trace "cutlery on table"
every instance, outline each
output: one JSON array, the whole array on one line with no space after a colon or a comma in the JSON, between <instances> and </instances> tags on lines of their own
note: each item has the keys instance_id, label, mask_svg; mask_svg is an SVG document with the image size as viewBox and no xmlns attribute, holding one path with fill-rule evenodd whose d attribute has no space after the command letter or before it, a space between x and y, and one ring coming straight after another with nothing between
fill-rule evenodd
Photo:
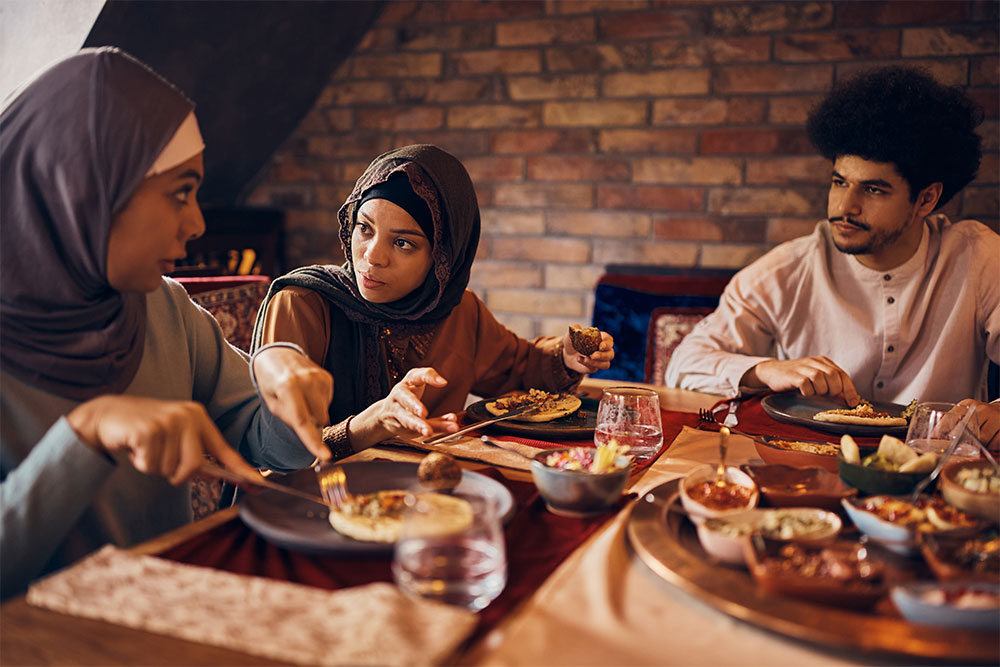
<instances>
[{"instance_id":1,"label":"cutlery on table","mask_svg":"<svg viewBox=\"0 0 1000 667\"><path fill-rule=\"evenodd\" d=\"M326 503L333 507L340 507L352 497L346 486L346 476L341 465L324 462L319 462L314 467L321 493Z\"/></svg>"},{"instance_id":2,"label":"cutlery on table","mask_svg":"<svg viewBox=\"0 0 1000 667\"><path fill-rule=\"evenodd\" d=\"M509 412L501 416L490 419L477 422L452 433L443 433L430 436L426 439L418 442L425 445L436 444L441 444L452 440L470 431L476 430L482 427L519 416L527 415L539 411L539 406L533 405L529 405Z\"/></svg>"},{"instance_id":3,"label":"cutlery on table","mask_svg":"<svg viewBox=\"0 0 1000 667\"><path fill-rule=\"evenodd\" d=\"M330 507L331 503L318 496L287 486L272 482L263 477L257 478L251 478L210 462L206 462L199 466L198 472L242 487L249 485L268 489L287 494L325 506Z\"/></svg>"},{"instance_id":4,"label":"cutlery on table","mask_svg":"<svg viewBox=\"0 0 1000 667\"><path fill-rule=\"evenodd\" d=\"M730 432L730 428L726 426L721 426L719 433L719 447L720 459L717 468L717 476L716 485L720 487L725 486L725 461L728 448L728 439Z\"/></svg>"},{"instance_id":5,"label":"cutlery on table","mask_svg":"<svg viewBox=\"0 0 1000 667\"><path fill-rule=\"evenodd\" d=\"M483 442L494 447L513 453L529 461L534 461L533 457L528 456L508 446L508 444L491 438L488 436L484 435L480 438Z\"/></svg>"}]
</instances>

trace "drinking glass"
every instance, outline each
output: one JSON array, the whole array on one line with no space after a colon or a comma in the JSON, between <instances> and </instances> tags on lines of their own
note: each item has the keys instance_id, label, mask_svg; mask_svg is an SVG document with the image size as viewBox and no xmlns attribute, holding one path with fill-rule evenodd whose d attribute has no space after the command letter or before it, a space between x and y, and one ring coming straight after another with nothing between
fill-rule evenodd
<instances>
[{"instance_id":1,"label":"drinking glass","mask_svg":"<svg viewBox=\"0 0 1000 667\"><path fill-rule=\"evenodd\" d=\"M951 442L951 435L966 413L965 407L958 407L953 403L935 402L919 403L911 417L905 443L919 453L932 452L942 454ZM973 439L978 439L978 427L973 418L968 424L952 456L965 457L977 457L979 451Z\"/></svg>"},{"instance_id":2,"label":"drinking glass","mask_svg":"<svg viewBox=\"0 0 1000 667\"><path fill-rule=\"evenodd\" d=\"M658 453L663 441L661 418L658 395L654 390L624 386L622 387L611 387L604 390L599 405L594 440L597 446L603 445L614 439L620 445L627 445L629 449L628 454L635 455L637 460L649 459Z\"/></svg>"},{"instance_id":3,"label":"drinking glass","mask_svg":"<svg viewBox=\"0 0 1000 667\"><path fill-rule=\"evenodd\" d=\"M471 522L458 528L440 520L441 510L423 499L418 491L407 497L407 507L403 514L401 534L395 548L392 570L397 584L404 592L477 611L484 608L502 592L507 580L507 566L502 525L498 512L499 498L493 489L474 489L453 492L451 496L468 501L472 511Z\"/></svg>"}]
</instances>

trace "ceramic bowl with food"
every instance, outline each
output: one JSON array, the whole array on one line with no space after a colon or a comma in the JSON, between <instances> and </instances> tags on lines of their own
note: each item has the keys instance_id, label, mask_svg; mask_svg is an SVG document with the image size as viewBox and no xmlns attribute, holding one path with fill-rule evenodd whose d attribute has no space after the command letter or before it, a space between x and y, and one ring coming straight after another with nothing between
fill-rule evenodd
<instances>
[{"instance_id":1,"label":"ceramic bowl with food","mask_svg":"<svg viewBox=\"0 0 1000 667\"><path fill-rule=\"evenodd\" d=\"M878 495L863 499L844 499L842 504L849 517L858 529L890 550L903 555L915 555L919 549L917 535L922 532L961 535L971 535L983 525L978 519L951 506L938 497L922 496L914 503L910 502L909 496Z\"/></svg>"},{"instance_id":2,"label":"ceramic bowl with food","mask_svg":"<svg viewBox=\"0 0 1000 667\"><path fill-rule=\"evenodd\" d=\"M739 467L756 482L761 494L761 504L776 507L816 507L832 511L839 511L842 498L852 497L857 494L857 489L847 486L838 475L822 467L807 467L803 468L780 464L744 464Z\"/></svg>"},{"instance_id":3,"label":"ceramic bowl with food","mask_svg":"<svg viewBox=\"0 0 1000 667\"><path fill-rule=\"evenodd\" d=\"M759 588L767 593L803 598L810 601L855 609L870 608L888 592L883 578L884 565L876 559L872 558L867 547L859 544L839 542L822 546L770 540L755 536L746 541L746 557L747 565Z\"/></svg>"},{"instance_id":4,"label":"ceramic bowl with food","mask_svg":"<svg viewBox=\"0 0 1000 667\"><path fill-rule=\"evenodd\" d=\"M531 464L532 477L549 510L556 514L575 517L600 514L609 510L620 500L629 476L631 460L625 456L617 457L613 469L606 472L595 473L584 470L563 469L552 464L555 459L549 457L578 453L574 450L594 448L562 448L542 451L535 455Z\"/></svg>"},{"instance_id":5,"label":"ceramic bowl with food","mask_svg":"<svg viewBox=\"0 0 1000 667\"><path fill-rule=\"evenodd\" d=\"M791 438L762 438L765 442L754 440L754 446L758 455L765 463L786 465L793 467L820 467L836 474L837 470L836 458L839 447L835 442L825 443L802 441Z\"/></svg>"},{"instance_id":6,"label":"ceramic bowl with food","mask_svg":"<svg viewBox=\"0 0 1000 667\"><path fill-rule=\"evenodd\" d=\"M955 582L949 583L920 582L894 586L891 592L891 599L898 610L907 621L920 624L993 631L1000 629L1000 584L979 582Z\"/></svg>"},{"instance_id":7,"label":"ceramic bowl with food","mask_svg":"<svg viewBox=\"0 0 1000 667\"><path fill-rule=\"evenodd\" d=\"M745 541L755 534L771 539L782 541L794 541L809 544L819 544L831 542L841 530L842 523L839 517L831 512L814 508L801 507L799 508L753 509L722 517L708 518L696 525L697 533L702 546L707 553L716 560L733 565L743 565L745 561Z\"/></svg>"},{"instance_id":8,"label":"ceramic bowl with food","mask_svg":"<svg viewBox=\"0 0 1000 667\"><path fill-rule=\"evenodd\" d=\"M726 467L723 479L719 480L716 466L704 465L694 469L681 481L679 494L683 508L695 524L706 518L719 517L755 508L759 501L759 492L753 480L744 472L733 466Z\"/></svg>"},{"instance_id":9,"label":"ceramic bowl with food","mask_svg":"<svg viewBox=\"0 0 1000 667\"><path fill-rule=\"evenodd\" d=\"M944 582L961 581L984 581L1000 584L1000 529L992 527L973 535L958 535L931 533L920 533L917 540L924 559L937 579Z\"/></svg>"},{"instance_id":10,"label":"ceramic bowl with food","mask_svg":"<svg viewBox=\"0 0 1000 667\"><path fill-rule=\"evenodd\" d=\"M952 505L995 524L1000 523L1000 472L988 460L957 460L946 463L939 477L941 493L945 500Z\"/></svg>"},{"instance_id":11,"label":"ceramic bowl with food","mask_svg":"<svg viewBox=\"0 0 1000 667\"><path fill-rule=\"evenodd\" d=\"M927 476L928 472L902 472L886 470L866 466L861 463L852 463L845 461L842 456L837 456L837 463L839 476L845 483L855 488L864 495L901 495L909 493ZM934 488L933 483L925 490L930 491Z\"/></svg>"}]
</instances>

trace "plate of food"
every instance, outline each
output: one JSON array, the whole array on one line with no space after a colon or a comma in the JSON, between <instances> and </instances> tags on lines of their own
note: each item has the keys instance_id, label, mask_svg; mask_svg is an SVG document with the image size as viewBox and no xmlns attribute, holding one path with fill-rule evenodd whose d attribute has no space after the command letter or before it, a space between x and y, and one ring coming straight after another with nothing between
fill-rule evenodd
<instances>
[{"instance_id":1,"label":"plate of food","mask_svg":"<svg viewBox=\"0 0 1000 667\"><path fill-rule=\"evenodd\" d=\"M341 464L347 479L347 486L354 498L351 508L332 516L323 506L289 495L267 490L257 493L244 495L239 504L239 515L248 526L263 537L283 547L311 554L347 556L391 555L394 546L393 529L398 531L403 507L402 501L407 491L417 490L434 496L445 519L463 514L459 499L443 492L435 493L428 487L421 487L418 476L419 464L393 461L368 461ZM484 475L463 469L455 492L467 491L494 494L499 500L498 512L505 522L512 516L515 506L513 496L501 483ZM317 477L311 468L279 477L277 482L319 496Z\"/></svg>"},{"instance_id":2,"label":"plate of food","mask_svg":"<svg viewBox=\"0 0 1000 667\"><path fill-rule=\"evenodd\" d=\"M792 392L769 394L761 400L761 406L768 415L775 419L830 433L872 437L879 437L885 434L905 437L908 425L908 418L903 416L908 406L891 403L862 401L853 409L849 409L841 402L829 397L806 397Z\"/></svg>"},{"instance_id":3,"label":"plate of food","mask_svg":"<svg viewBox=\"0 0 1000 667\"><path fill-rule=\"evenodd\" d=\"M532 388L529 392L523 392L502 397L490 398L470 404L466 409L467 419L474 421L486 420L502 416L508 411L531 405L536 409L529 409L524 415L485 426L484 431L504 433L530 438L548 439L581 439L593 437L596 424L599 399L581 398L569 393L551 393Z\"/></svg>"}]
</instances>

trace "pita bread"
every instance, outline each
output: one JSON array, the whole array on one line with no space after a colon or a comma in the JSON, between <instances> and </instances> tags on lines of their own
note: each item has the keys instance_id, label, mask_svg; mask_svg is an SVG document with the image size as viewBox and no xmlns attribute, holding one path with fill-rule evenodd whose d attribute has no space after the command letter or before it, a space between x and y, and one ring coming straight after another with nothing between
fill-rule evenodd
<instances>
[{"instance_id":1,"label":"pita bread","mask_svg":"<svg viewBox=\"0 0 1000 667\"><path fill-rule=\"evenodd\" d=\"M854 409L836 409L819 412L813 415L813 420L835 423L890 427L895 426L906 426L908 422L904 417L893 417L887 413L875 411L871 403L862 399Z\"/></svg>"},{"instance_id":2,"label":"pita bread","mask_svg":"<svg viewBox=\"0 0 1000 667\"><path fill-rule=\"evenodd\" d=\"M331 525L337 532L359 541L383 543L394 543L399 539L403 521L403 513L406 508L405 499L408 494L406 490L387 490L369 494L356 494L339 509L331 509L328 518ZM435 534L443 534L463 530L471 524L473 516L472 507L465 499L430 492L416 494L417 501L432 506Z\"/></svg>"},{"instance_id":3,"label":"pita bread","mask_svg":"<svg viewBox=\"0 0 1000 667\"><path fill-rule=\"evenodd\" d=\"M844 460L848 463L857 464L861 464L860 452L859 448L855 440L849 434L844 434L841 438L841 452Z\"/></svg>"},{"instance_id":4,"label":"pita bread","mask_svg":"<svg viewBox=\"0 0 1000 667\"><path fill-rule=\"evenodd\" d=\"M551 393L536 389L530 389L528 393L503 397L487 402L484 407L489 413L495 416L502 416L513 410L528 406L537 407L537 409L522 416L512 417L510 421L531 422L548 422L572 414L578 410L582 404L581 399L569 393Z\"/></svg>"}]
</instances>

